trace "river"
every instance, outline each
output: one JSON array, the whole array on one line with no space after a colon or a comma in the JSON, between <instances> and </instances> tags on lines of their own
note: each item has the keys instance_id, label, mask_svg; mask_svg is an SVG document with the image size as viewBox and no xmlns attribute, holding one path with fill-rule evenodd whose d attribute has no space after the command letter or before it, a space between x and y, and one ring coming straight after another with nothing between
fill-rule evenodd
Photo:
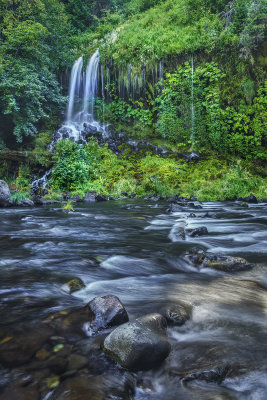
<instances>
[{"instance_id":1,"label":"river","mask_svg":"<svg viewBox=\"0 0 267 400\"><path fill-rule=\"evenodd\" d=\"M237 202L203 203L201 208L197 208L192 204L175 213L166 213L167 203L149 201L126 200L88 204L76 204L74 212L65 212L57 205L35 208L18 208L0 209L0 297L1 309L0 332L0 345L7 345L17 335L31 336L36 326L41 326L42 322L57 312L86 304L95 297L110 294L118 296L128 311L130 320L147 313L158 312L167 305L185 302L192 306L192 316L184 325L169 327L168 334L172 347L170 355L160 367L152 371L138 373L134 400L202 400L265 400L267 395L267 317L267 207L266 203L244 206ZM25 375L35 375L20 387L21 393L34 384L36 390L33 395L17 395L17 399L50 399L53 394L53 388L45 389L43 384L51 374L59 377L61 383L69 378L65 368L57 372L51 372L40 356L38 364L34 364L35 355L20 359L20 350L11 347L8 357L15 358L11 351L17 351L17 360L0 364L0 400L16 398L9 386ZM190 263L184 254L196 249L244 258L255 266L250 270L232 273L218 271L208 268L199 269ZM236 372L229 376L220 384L198 380L185 384L179 377L179 371L190 371L225 364L237 365ZM80 335L63 338L66 348L70 342L76 352L93 339ZM182 226L191 229L206 226L209 234L199 237L182 237L177 233ZM84 281L86 288L72 294L66 292L63 285L76 276ZM77 377L86 373L84 367L72 373ZM106 375L104 371L89 371L88 375ZM45 370L46 374L36 374L37 369ZM39 347L48 348L46 342Z\"/></svg>"}]
</instances>

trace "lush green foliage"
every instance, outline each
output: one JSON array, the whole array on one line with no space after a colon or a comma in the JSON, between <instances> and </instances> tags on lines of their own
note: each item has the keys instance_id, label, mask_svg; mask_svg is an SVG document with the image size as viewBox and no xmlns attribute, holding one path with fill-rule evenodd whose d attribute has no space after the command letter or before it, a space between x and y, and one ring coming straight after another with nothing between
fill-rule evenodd
<instances>
[{"instance_id":1,"label":"lush green foliage","mask_svg":"<svg viewBox=\"0 0 267 400\"><path fill-rule=\"evenodd\" d=\"M65 64L69 53L66 43L69 26L61 4L57 1L51 0L17 0L13 1L7 0L2 0L0 7L0 26L1 30L0 43L0 126L0 135L8 142L7 135L13 132L19 142L26 136L37 133L39 122L48 117L57 108L62 107L65 99L62 97L55 73Z\"/></svg>"},{"instance_id":2,"label":"lush green foliage","mask_svg":"<svg viewBox=\"0 0 267 400\"><path fill-rule=\"evenodd\" d=\"M136 154L129 157L126 152L124 158L119 158L105 147L101 147L94 141L89 142L87 146L80 146L70 141L60 141L57 148L57 154L50 184L53 191L70 191L72 195L77 194L82 197L86 193L92 190L119 198L124 191L129 194L133 192L140 196L152 193L161 196L172 196L178 193L188 197L195 196L200 200L229 200L239 196L247 196L252 192L261 199L267 197L266 180L252 174L253 164L243 164L239 161L228 162L212 156L206 160L198 163L187 163L183 160L176 160L148 154L140 157ZM49 198L56 198L51 193Z\"/></svg>"},{"instance_id":3,"label":"lush green foliage","mask_svg":"<svg viewBox=\"0 0 267 400\"><path fill-rule=\"evenodd\" d=\"M266 138L267 97L266 86L261 87L251 105L241 104L239 108L224 106L221 95L223 84L223 80L225 76L215 63L211 62L197 67L192 72L192 66L187 63L175 73L166 75L164 91L156 100L158 113L157 131L164 137L172 141L186 143L190 145L209 147L222 152L228 152L245 156L251 155L255 157L262 157L264 152L264 145Z\"/></svg>"},{"instance_id":4,"label":"lush green foliage","mask_svg":"<svg viewBox=\"0 0 267 400\"><path fill-rule=\"evenodd\" d=\"M54 189L59 189L63 191L70 190L79 184L85 183L88 179L90 175L92 168L87 154L84 148L80 147L78 144L71 141L60 141L57 145L55 157L55 162L56 164L53 170L52 179Z\"/></svg>"}]
</instances>

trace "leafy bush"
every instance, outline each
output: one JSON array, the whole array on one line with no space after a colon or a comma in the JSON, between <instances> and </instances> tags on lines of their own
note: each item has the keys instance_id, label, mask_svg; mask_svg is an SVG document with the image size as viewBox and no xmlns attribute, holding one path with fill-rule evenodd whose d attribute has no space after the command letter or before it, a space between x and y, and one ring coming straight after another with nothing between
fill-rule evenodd
<instances>
[{"instance_id":1,"label":"leafy bush","mask_svg":"<svg viewBox=\"0 0 267 400\"><path fill-rule=\"evenodd\" d=\"M57 145L56 150L55 161L55 165L52 172L52 188L56 190L57 189L64 191L74 189L78 185L87 182L92 171L92 167L88 158L86 151L76 143L71 141L67 141L61 140Z\"/></svg>"}]
</instances>

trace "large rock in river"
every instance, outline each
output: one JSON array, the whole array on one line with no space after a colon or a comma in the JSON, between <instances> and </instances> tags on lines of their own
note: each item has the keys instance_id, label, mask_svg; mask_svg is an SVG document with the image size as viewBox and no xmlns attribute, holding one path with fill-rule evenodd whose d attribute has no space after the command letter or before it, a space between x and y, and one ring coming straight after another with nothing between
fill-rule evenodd
<instances>
[{"instance_id":1,"label":"large rock in river","mask_svg":"<svg viewBox=\"0 0 267 400\"><path fill-rule=\"evenodd\" d=\"M108 335L104 342L104 351L114 358L122 366L132 371L145 370L151 369L159 364L169 355L170 349L170 345L167 336L167 323L165 318L162 315L154 313L138 318L132 322L129 322L120 326Z\"/></svg>"},{"instance_id":2,"label":"large rock in river","mask_svg":"<svg viewBox=\"0 0 267 400\"><path fill-rule=\"evenodd\" d=\"M122 324L129 321L127 312L117 296L111 295L106 296L94 298L88 305L89 311L89 333L92 335L96 334L103 330Z\"/></svg>"},{"instance_id":3,"label":"large rock in river","mask_svg":"<svg viewBox=\"0 0 267 400\"><path fill-rule=\"evenodd\" d=\"M0 207L7 207L11 205L11 195L8 184L5 181L1 180L0 181Z\"/></svg>"}]
</instances>

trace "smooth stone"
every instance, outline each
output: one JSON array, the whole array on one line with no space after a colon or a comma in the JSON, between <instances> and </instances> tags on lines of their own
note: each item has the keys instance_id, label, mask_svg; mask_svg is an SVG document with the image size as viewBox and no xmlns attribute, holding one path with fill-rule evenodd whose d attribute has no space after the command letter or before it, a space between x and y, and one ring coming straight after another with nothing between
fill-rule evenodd
<instances>
[{"instance_id":1,"label":"smooth stone","mask_svg":"<svg viewBox=\"0 0 267 400\"><path fill-rule=\"evenodd\" d=\"M131 371L146 370L152 369L164 361L164 359L170 354L170 345L167 336L167 320L160 314L152 314L146 315L135 320L122 325L108 335L104 342L104 351L117 361L121 366Z\"/></svg>"},{"instance_id":2,"label":"smooth stone","mask_svg":"<svg viewBox=\"0 0 267 400\"><path fill-rule=\"evenodd\" d=\"M0 181L0 207L6 207L11 206L12 202L11 201L11 195L10 190L8 185L5 181L1 180Z\"/></svg>"},{"instance_id":3,"label":"smooth stone","mask_svg":"<svg viewBox=\"0 0 267 400\"><path fill-rule=\"evenodd\" d=\"M71 294L72 293L80 290L84 288L85 286L84 282L79 278L75 278L71 280L64 285L63 285L62 289L67 291Z\"/></svg>"},{"instance_id":4,"label":"smooth stone","mask_svg":"<svg viewBox=\"0 0 267 400\"><path fill-rule=\"evenodd\" d=\"M90 301L88 305L89 313L89 325L88 330L90 335L94 335L104 330L124 323L129 321L127 312L124 307L119 298L113 295L108 295L101 297L97 297Z\"/></svg>"}]
</instances>

